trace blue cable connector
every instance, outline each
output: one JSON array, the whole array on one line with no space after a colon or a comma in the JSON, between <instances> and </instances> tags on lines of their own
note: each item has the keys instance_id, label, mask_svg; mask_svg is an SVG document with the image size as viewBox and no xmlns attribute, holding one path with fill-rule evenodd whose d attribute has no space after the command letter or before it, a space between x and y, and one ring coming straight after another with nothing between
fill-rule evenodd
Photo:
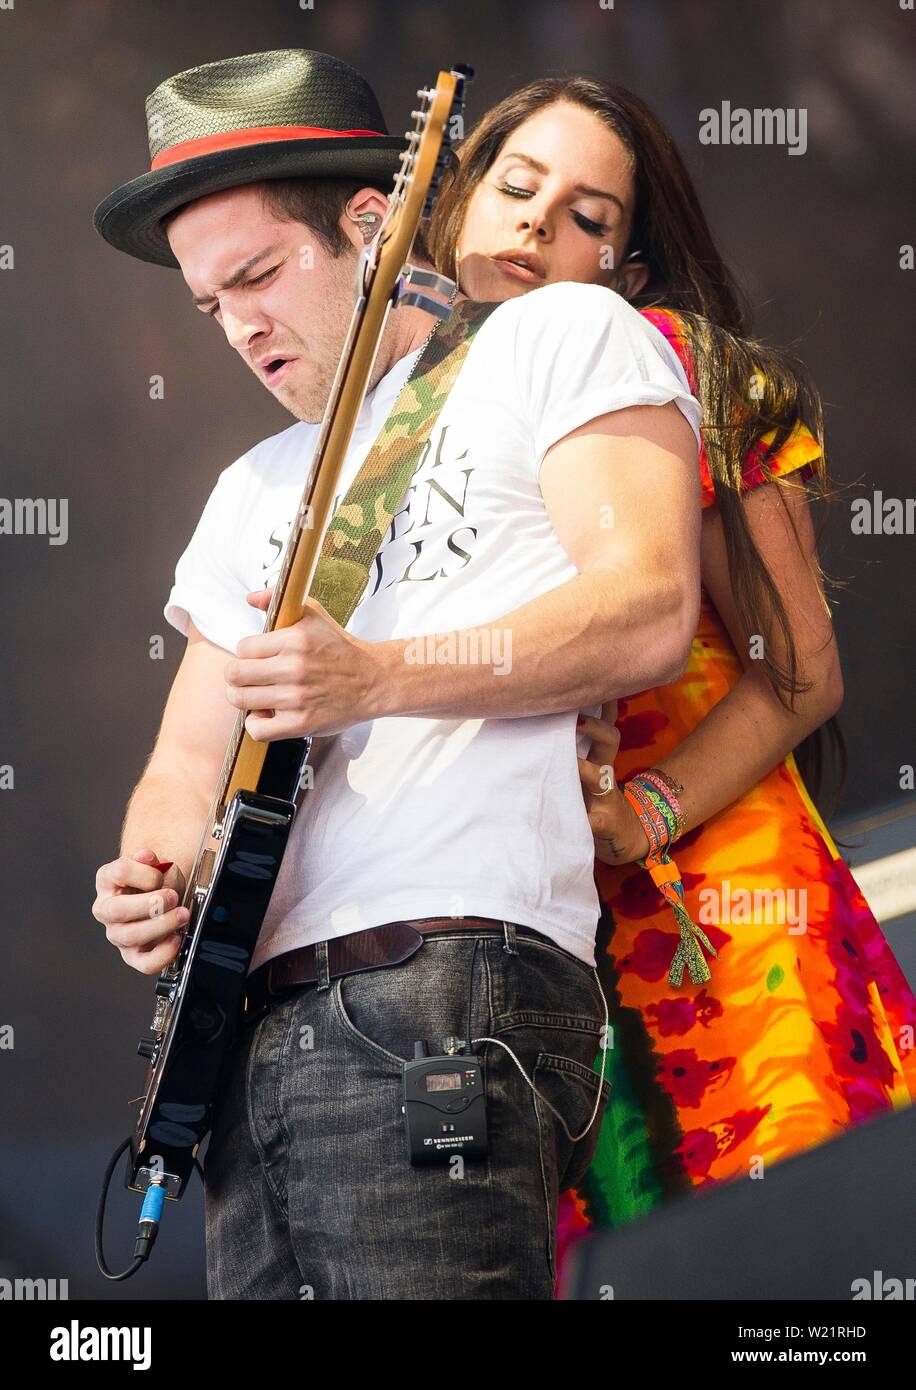
<instances>
[{"instance_id":1,"label":"blue cable connector","mask_svg":"<svg viewBox=\"0 0 916 1390\"><path fill-rule=\"evenodd\" d=\"M134 1258L144 1260L148 1257L157 1236L166 1193L164 1183L152 1179L145 1195L140 1215L134 1253Z\"/></svg>"}]
</instances>

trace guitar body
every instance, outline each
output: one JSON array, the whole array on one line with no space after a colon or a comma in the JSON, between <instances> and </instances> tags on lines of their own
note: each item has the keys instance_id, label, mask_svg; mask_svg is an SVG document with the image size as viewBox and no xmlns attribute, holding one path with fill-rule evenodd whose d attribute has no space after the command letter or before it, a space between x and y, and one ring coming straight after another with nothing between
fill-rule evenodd
<instances>
[{"instance_id":1,"label":"guitar body","mask_svg":"<svg viewBox=\"0 0 916 1390\"><path fill-rule=\"evenodd\" d=\"M228 806L208 885L199 887L191 900L192 917L179 955L159 977L156 989L156 1008L149 1037L140 1040L138 1051L150 1060L144 1104L131 1141L126 1186L145 1193L154 1174L164 1179L168 1197L179 1198L190 1175L199 1145L211 1127L213 1106L225 1059L237 1035L250 963L282 862L295 812L302 765L310 740L293 739L271 743L257 792L237 791Z\"/></svg>"}]
</instances>

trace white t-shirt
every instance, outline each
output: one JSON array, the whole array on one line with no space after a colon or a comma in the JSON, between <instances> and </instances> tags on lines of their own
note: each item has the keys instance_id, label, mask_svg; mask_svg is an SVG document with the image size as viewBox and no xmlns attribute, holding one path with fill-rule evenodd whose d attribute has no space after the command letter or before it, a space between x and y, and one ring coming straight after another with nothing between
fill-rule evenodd
<instances>
[{"instance_id":1,"label":"white t-shirt","mask_svg":"<svg viewBox=\"0 0 916 1390\"><path fill-rule=\"evenodd\" d=\"M252 964L310 942L401 919L470 915L527 924L592 966L599 905L593 874L594 850L576 762L589 745L576 731L577 710L514 718L387 717L353 726L333 739L314 789L304 792ZM346 629L369 642L447 632L491 623L577 575L549 520L538 482L540 464L553 443L589 420L623 407L675 401L697 433L700 414L676 355L661 334L621 297L601 287L561 282L501 304L479 329ZM241 637L263 630L263 614L246 604L246 593L276 580L282 550L301 497L320 427L299 422L252 448L221 473L178 568L164 616L186 635L188 613L203 636L233 653ZM345 463L335 507L366 457L418 355L402 358L366 397ZM498 668L509 652L488 656Z\"/></svg>"}]
</instances>

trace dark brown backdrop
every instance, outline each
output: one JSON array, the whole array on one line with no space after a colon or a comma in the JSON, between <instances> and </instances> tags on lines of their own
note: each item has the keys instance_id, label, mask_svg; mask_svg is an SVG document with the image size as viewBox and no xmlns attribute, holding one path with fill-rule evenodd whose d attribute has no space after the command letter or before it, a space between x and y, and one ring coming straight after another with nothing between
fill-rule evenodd
<instances>
[{"instance_id":1,"label":"dark brown backdrop","mask_svg":"<svg viewBox=\"0 0 916 1390\"><path fill-rule=\"evenodd\" d=\"M290 423L213 327L193 311L179 273L144 265L106 247L90 227L91 210L104 193L147 167L143 98L166 74L231 54L296 45L332 51L362 69L378 89L392 131L406 130L415 88L454 60L477 64L468 113L472 119L510 88L545 72L591 70L625 82L653 102L682 145L722 244L750 291L762 335L795 346L824 391L835 480L903 499L910 491L916 407L908 329L915 274L899 269L899 246L915 239L912 170L916 18L892 0L690 0L622 0L610 11L594 0L431 0L319 0L307 11L291 0L156 0L20 0L0 16L0 244L14 246L15 268L2 272L3 495L69 498L69 542L55 547L39 536L2 536L4 667L0 761L15 766L15 790L0 793L3 840L4 932L0 1022L15 1025L15 1049L0 1052L0 1092L6 1145L0 1167L0 1274L71 1278L71 1295L155 1296L203 1293L198 1194L173 1209L153 1266L131 1284L108 1289L92 1273L88 1228L97 1177L113 1144L127 1133L142 1069L131 1053L150 1004L151 984L126 970L89 915L95 868L115 853L125 800L143 765L183 643L160 616L174 567L218 472L252 444ZM852 754L843 812L852 817L902 801L899 767L913 761L913 536L853 537L847 497L830 519L823 550L827 568L849 582L836 614L848 691L842 719ZM734 105L809 108L808 151L698 145L698 112L725 99ZM112 1261L126 1254L127 1226L112 1222ZM149 660L153 634L166 636L165 660ZM165 378L165 399L149 400L149 378Z\"/></svg>"}]
</instances>

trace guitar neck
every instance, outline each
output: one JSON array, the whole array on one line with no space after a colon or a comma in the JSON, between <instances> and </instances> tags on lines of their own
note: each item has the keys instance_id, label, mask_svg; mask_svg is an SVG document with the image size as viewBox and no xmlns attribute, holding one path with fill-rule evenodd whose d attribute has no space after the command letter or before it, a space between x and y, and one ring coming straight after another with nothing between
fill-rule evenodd
<instances>
[{"instance_id":1,"label":"guitar neck","mask_svg":"<svg viewBox=\"0 0 916 1390\"><path fill-rule=\"evenodd\" d=\"M354 308L306 485L291 529L265 621L264 632L293 625L302 618L305 599L312 585L326 526L331 519L346 456L372 372L390 306L389 296L361 296ZM268 749L266 744L252 740L245 730L245 711L238 717L216 789L216 810L222 810L237 790L256 788L261 775Z\"/></svg>"},{"instance_id":2,"label":"guitar neck","mask_svg":"<svg viewBox=\"0 0 916 1390\"><path fill-rule=\"evenodd\" d=\"M326 528L330 520L346 456L372 373L384 329L419 225L443 166L440 153L447 142L446 123L462 107L465 73L461 68L440 72L435 87L419 92L423 107L413 113L416 128L408 133L399 173L377 236L360 258L356 302L323 418L313 462L287 543L263 630L268 632L300 621L314 577ZM221 768L188 887L189 898L197 885L206 888L216 855L220 824L233 797L241 790L256 790L262 777L269 744L254 741L245 730L246 712L239 712ZM405 302L424 303L422 294L405 295Z\"/></svg>"}]
</instances>

